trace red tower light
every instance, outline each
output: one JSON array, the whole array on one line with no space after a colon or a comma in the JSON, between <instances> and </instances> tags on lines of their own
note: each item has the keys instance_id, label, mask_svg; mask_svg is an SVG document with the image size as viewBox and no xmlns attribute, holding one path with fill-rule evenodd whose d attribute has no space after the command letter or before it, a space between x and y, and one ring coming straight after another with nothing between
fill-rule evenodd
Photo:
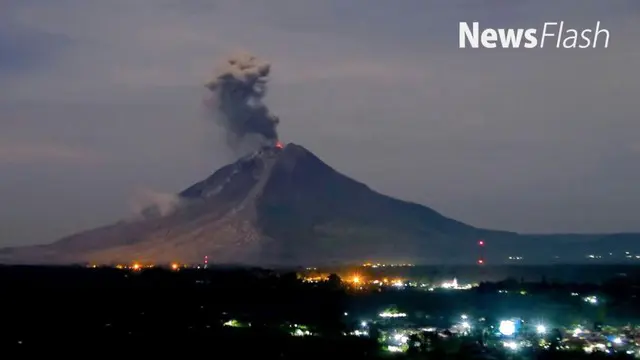
<instances>
[{"instance_id":1,"label":"red tower light","mask_svg":"<svg viewBox=\"0 0 640 360\"><path fill-rule=\"evenodd\" d=\"M484 240L480 239L479 241L478 239L479 253L479 258L477 261L478 265L484 265L484 247L485 243Z\"/></svg>"}]
</instances>

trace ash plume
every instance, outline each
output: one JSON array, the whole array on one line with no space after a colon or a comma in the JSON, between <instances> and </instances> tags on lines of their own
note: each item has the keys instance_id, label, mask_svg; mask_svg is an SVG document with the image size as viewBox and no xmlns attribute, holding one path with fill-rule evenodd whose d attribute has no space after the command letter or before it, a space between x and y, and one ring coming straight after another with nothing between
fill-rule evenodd
<instances>
[{"instance_id":1,"label":"ash plume","mask_svg":"<svg viewBox=\"0 0 640 360\"><path fill-rule=\"evenodd\" d=\"M277 142L278 138L276 127L279 122L279 118L271 113L267 106L263 103L263 99L266 94L270 64L248 53L240 53L227 59L216 69L214 78L205 85L213 94L207 103L215 113L215 118L227 131L227 143L233 149L239 151L243 148L250 147L254 148L266 145L272 145Z\"/></svg>"}]
</instances>

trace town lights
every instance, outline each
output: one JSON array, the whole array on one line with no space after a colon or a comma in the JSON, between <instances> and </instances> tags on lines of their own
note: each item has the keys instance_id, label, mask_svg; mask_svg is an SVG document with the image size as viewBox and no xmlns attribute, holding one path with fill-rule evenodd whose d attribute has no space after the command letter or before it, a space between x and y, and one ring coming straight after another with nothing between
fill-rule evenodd
<instances>
[{"instance_id":1,"label":"town lights","mask_svg":"<svg viewBox=\"0 0 640 360\"><path fill-rule=\"evenodd\" d=\"M401 344L403 344L407 343L408 339L408 337L402 334L396 333L394 336L395 341L396 341Z\"/></svg>"},{"instance_id":2,"label":"town lights","mask_svg":"<svg viewBox=\"0 0 640 360\"><path fill-rule=\"evenodd\" d=\"M408 316L404 313L398 313L386 312L382 312L384 313L380 313L379 316L385 318L394 318L404 317Z\"/></svg>"},{"instance_id":3,"label":"town lights","mask_svg":"<svg viewBox=\"0 0 640 360\"><path fill-rule=\"evenodd\" d=\"M540 324L536 326L536 332L541 335L546 333L546 327L544 325Z\"/></svg>"},{"instance_id":4,"label":"town lights","mask_svg":"<svg viewBox=\"0 0 640 360\"><path fill-rule=\"evenodd\" d=\"M389 345L387 348L388 351L391 352L402 352L402 348L397 346Z\"/></svg>"},{"instance_id":5,"label":"town lights","mask_svg":"<svg viewBox=\"0 0 640 360\"><path fill-rule=\"evenodd\" d=\"M589 296L584 298L584 301L589 303L593 305L597 305L598 303L598 298L595 296Z\"/></svg>"},{"instance_id":6,"label":"town lights","mask_svg":"<svg viewBox=\"0 0 640 360\"><path fill-rule=\"evenodd\" d=\"M499 331L502 335L506 336L510 336L514 334L516 329L515 328L515 324L513 321L509 320L504 320L500 322L499 327Z\"/></svg>"}]
</instances>

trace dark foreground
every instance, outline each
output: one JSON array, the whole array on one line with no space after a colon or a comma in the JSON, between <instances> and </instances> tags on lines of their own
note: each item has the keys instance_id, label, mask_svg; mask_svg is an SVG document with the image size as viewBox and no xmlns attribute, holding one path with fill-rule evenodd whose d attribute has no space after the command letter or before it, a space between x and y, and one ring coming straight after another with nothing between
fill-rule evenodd
<instances>
[{"instance_id":1,"label":"dark foreground","mask_svg":"<svg viewBox=\"0 0 640 360\"><path fill-rule=\"evenodd\" d=\"M342 337L342 320L345 297L343 292L329 286L309 286L298 281L295 274L281 275L264 271L228 270L211 271L146 269L140 272L111 269L12 267L0 269L0 283L2 287L2 351L11 348L19 351L22 357L34 352L67 354L76 353L92 357L109 353L127 357L134 351L150 354L164 354L172 349L180 354L197 353L210 355L229 354L237 357L259 354L261 358L286 356L294 358L308 354L331 356L340 352L362 354L374 349L371 343L362 339ZM321 337L291 337L286 326L290 323L312 324ZM245 327L223 326L232 319L252 325Z\"/></svg>"},{"instance_id":2,"label":"dark foreground","mask_svg":"<svg viewBox=\"0 0 640 360\"><path fill-rule=\"evenodd\" d=\"M326 358L461 358L506 359L524 355L487 350L483 338L473 335L456 340L455 349L434 345L437 339L421 335L411 338L415 346L405 353L395 354L384 351L378 336L350 336L359 322L387 304L404 304L423 312L437 313L439 304L452 304L456 301L438 300L437 295L416 291L411 293L356 289L336 276L317 283L304 283L293 273L278 273L264 270L230 269L191 270L147 269L136 271L107 268L37 267L0 267L0 285L2 289L2 305L0 347L7 358L24 358L37 355L68 355L88 357L117 356L121 358L195 355L224 358L276 358L281 359ZM530 358L589 358L605 356L601 354L586 355L582 352L563 352L546 351L526 354ZM488 299L482 292L492 292L503 285L484 284L476 295ZM472 303L475 292L467 292L465 296L453 295L463 303ZM623 295L635 299L632 285ZM630 300L634 309L636 300Z\"/></svg>"}]
</instances>

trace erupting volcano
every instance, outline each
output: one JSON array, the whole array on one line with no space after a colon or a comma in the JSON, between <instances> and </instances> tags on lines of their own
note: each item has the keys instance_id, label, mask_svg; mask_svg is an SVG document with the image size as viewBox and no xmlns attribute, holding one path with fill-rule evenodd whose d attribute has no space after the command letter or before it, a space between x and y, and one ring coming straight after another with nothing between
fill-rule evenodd
<instances>
[{"instance_id":1,"label":"erupting volcano","mask_svg":"<svg viewBox=\"0 0 640 360\"><path fill-rule=\"evenodd\" d=\"M213 96L208 102L212 115L225 131L229 146L237 150L250 148L240 159L215 171L211 176L189 187L172 197L169 207L151 206L132 219L69 236L49 245L0 249L0 263L57 264L82 263L151 263L155 264L198 263L206 256L211 264L222 263L283 266L371 261L413 263L475 263L477 238L489 239L496 253L482 258L487 264L509 253L526 253L529 260L544 262L548 254L541 242L551 238L557 253L571 253L575 242L560 243L564 237L575 241L576 235L525 236L507 232L480 229L446 217L428 207L388 197L336 171L302 146L291 143L285 145L279 141L276 126L279 121L263 103L270 65L250 55L245 54L227 59L207 86ZM595 250L604 243L611 252L617 239L624 239L623 245L640 238L636 233L623 236L586 236ZM412 176L407 172L398 176Z\"/></svg>"}]
</instances>

